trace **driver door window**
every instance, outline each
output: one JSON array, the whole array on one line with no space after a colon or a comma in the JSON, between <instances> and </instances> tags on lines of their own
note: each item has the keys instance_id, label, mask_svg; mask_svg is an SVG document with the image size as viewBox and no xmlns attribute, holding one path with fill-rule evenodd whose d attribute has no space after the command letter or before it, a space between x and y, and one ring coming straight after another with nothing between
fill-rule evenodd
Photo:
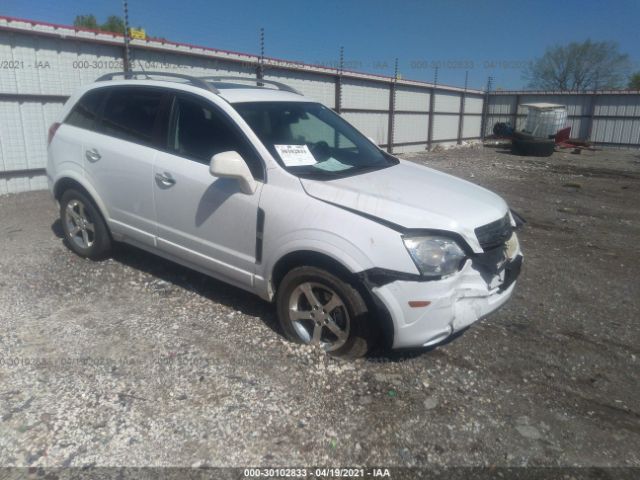
<instances>
[{"instance_id":1,"label":"driver door window","mask_svg":"<svg viewBox=\"0 0 640 480\"><path fill-rule=\"evenodd\" d=\"M173 120L168 137L168 150L177 155L208 165L212 156L225 151L237 151L245 160L255 179L263 179L262 168L259 159L238 128L234 126L229 118L210 104L188 96L177 96L174 103L172 116Z\"/></svg>"}]
</instances>

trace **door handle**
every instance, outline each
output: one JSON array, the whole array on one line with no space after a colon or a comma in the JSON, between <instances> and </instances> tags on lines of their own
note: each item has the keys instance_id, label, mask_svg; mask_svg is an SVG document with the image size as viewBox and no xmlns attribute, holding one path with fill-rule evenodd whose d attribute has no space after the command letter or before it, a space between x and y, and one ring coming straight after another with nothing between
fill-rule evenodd
<instances>
[{"instance_id":1,"label":"door handle","mask_svg":"<svg viewBox=\"0 0 640 480\"><path fill-rule=\"evenodd\" d=\"M101 156L99 152L94 148L92 149L86 150L85 155L87 159L91 162L96 162L100 160Z\"/></svg>"},{"instance_id":2,"label":"door handle","mask_svg":"<svg viewBox=\"0 0 640 480\"><path fill-rule=\"evenodd\" d=\"M162 172L164 173L156 173L155 176L156 180L163 185L169 187L175 185L176 181L171 175L171 174L167 172Z\"/></svg>"}]
</instances>

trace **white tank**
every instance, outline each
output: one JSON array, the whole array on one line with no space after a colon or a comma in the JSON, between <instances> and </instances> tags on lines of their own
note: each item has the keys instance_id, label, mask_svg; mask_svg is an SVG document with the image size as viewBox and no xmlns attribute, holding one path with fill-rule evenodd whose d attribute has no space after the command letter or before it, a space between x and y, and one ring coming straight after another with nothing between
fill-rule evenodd
<instances>
[{"instance_id":1,"label":"white tank","mask_svg":"<svg viewBox=\"0 0 640 480\"><path fill-rule=\"evenodd\" d=\"M566 125L567 119L567 112L565 106L543 107L533 104L529 104L524 131L531 134L536 137L547 137L555 135L557 131L561 129Z\"/></svg>"}]
</instances>

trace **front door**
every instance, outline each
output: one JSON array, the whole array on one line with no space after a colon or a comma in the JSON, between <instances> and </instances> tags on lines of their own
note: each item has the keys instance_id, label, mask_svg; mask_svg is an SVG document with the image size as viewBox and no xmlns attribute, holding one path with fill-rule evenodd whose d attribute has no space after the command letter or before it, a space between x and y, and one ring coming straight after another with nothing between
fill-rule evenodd
<instances>
[{"instance_id":1,"label":"front door","mask_svg":"<svg viewBox=\"0 0 640 480\"><path fill-rule=\"evenodd\" d=\"M219 108L203 99L186 94L177 94L173 101L165 151L158 152L154 167L154 194L158 232L158 248L232 284L248 289L252 287L256 261L256 236L259 199L263 183L259 181L257 191L251 195L242 193L236 180L228 178L216 178L209 173L209 163L213 154L233 150L241 154L248 162L252 171L259 172L256 155L241 132Z\"/></svg>"}]
</instances>

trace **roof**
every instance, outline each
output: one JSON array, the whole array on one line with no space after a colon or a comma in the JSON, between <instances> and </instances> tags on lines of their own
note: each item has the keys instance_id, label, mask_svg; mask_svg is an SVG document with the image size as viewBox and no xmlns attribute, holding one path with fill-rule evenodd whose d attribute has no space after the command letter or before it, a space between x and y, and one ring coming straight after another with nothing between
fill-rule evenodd
<instances>
[{"instance_id":1,"label":"roof","mask_svg":"<svg viewBox=\"0 0 640 480\"><path fill-rule=\"evenodd\" d=\"M565 109L566 107L565 105L559 104L540 102L536 103L530 103L520 104L521 106L530 108L534 109L545 110L557 109L561 108Z\"/></svg>"},{"instance_id":2,"label":"roof","mask_svg":"<svg viewBox=\"0 0 640 480\"><path fill-rule=\"evenodd\" d=\"M220 88L219 95L230 103L255 102L275 101L302 102L308 102L315 101L305 96L289 92L263 87L252 87L242 86L242 88Z\"/></svg>"},{"instance_id":3,"label":"roof","mask_svg":"<svg viewBox=\"0 0 640 480\"><path fill-rule=\"evenodd\" d=\"M139 85L143 82L148 85L161 85L170 88L174 88L178 85L180 90L183 86L194 87L201 92L206 92L220 96L231 103L261 101L309 101L302 93L283 83L267 79L258 80L250 77L228 76L208 76L200 77L177 73L169 72L139 71L115 72L106 74L98 78L95 83L101 86L116 85L128 85L132 84ZM120 81L117 77L123 77Z\"/></svg>"},{"instance_id":4,"label":"roof","mask_svg":"<svg viewBox=\"0 0 640 480\"><path fill-rule=\"evenodd\" d=\"M206 89L202 85L180 81L165 79L139 78L141 79L115 79L106 81L102 80L86 85L78 91L82 93L95 88L106 88L113 86L139 85L144 86L160 86L176 90L188 91L203 96L214 95L222 98L230 103L259 102L271 101L276 102L307 102L314 101L298 93L267 87L261 87L225 82L224 85L216 82L206 82L212 85L215 89Z\"/></svg>"}]
</instances>

